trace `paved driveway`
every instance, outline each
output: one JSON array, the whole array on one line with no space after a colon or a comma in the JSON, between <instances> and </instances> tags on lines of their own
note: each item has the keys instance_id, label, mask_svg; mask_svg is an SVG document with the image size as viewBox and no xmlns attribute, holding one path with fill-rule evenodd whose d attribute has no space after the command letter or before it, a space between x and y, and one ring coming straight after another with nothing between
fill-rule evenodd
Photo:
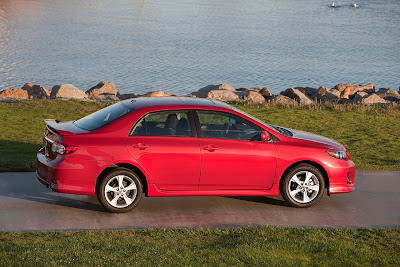
<instances>
[{"instance_id":1,"label":"paved driveway","mask_svg":"<svg viewBox=\"0 0 400 267\"><path fill-rule=\"evenodd\" d=\"M306 209L297 209L286 206L284 202L278 199L262 197L200 197L148 198L144 197L138 207L129 213L121 214L106 213L94 197L82 196L54 193L38 184L34 173L0 173L0 231L29 231L105 229L137 229L161 227L217 227L259 225L320 227L400 227L400 171L358 171L356 178L357 189L349 194L326 196L316 206Z\"/></svg>"}]
</instances>

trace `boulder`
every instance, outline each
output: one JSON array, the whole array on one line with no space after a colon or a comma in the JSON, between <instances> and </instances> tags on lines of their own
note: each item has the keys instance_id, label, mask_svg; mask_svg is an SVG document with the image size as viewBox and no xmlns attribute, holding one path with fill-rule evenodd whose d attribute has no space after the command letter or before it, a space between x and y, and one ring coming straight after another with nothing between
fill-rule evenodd
<instances>
[{"instance_id":1,"label":"boulder","mask_svg":"<svg viewBox=\"0 0 400 267\"><path fill-rule=\"evenodd\" d=\"M386 89L387 88L380 88L378 92L376 94L382 98L388 101L400 101L400 94L396 91L390 88Z\"/></svg>"},{"instance_id":2,"label":"boulder","mask_svg":"<svg viewBox=\"0 0 400 267\"><path fill-rule=\"evenodd\" d=\"M338 104L351 104L354 102L350 99L346 98L341 98L340 100L339 98Z\"/></svg>"},{"instance_id":3,"label":"boulder","mask_svg":"<svg viewBox=\"0 0 400 267\"><path fill-rule=\"evenodd\" d=\"M350 94L350 92L352 88L352 86L351 85L347 85L347 87L342 91L338 90L340 91L340 98L343 99L348 99Z\"/></svg>"},{"instance_id":4,"label":"boulder","mask_svg":"<svg viewBox=\"0 0 400 267\"><path fill-rule=\"evenodd\" d=\"M209 92L216 90L225 90L235 92L236 90L232 87L226 84L222 84L218 85L209 85L204 87L200 89L196 92L190 93L195 96L197 97L204 98L206 98L207 97Z\"/></svg>"},{"instance_id":5,"label":"boulder","mask_svg":"<svg viewBox=\"0 0 400 267\"><path fill-rule=\"evenodd\" d=\"M272 99L271 97L270 102L278 105L292 105L297 103L297 101L290 98L286 96L282 95L275 95L277 96L272 96Z\"/></svg>"},{"instance_id":6,"label":"boulder","mask_svg":"<svg viewBox=\"0 0 400 267\"><path fill-rule=\"evenodd\" d=\"M342 83L337 85L332 89L335 89L342 93L342 91L346 90L349 86L351 87L349 90L349 97L352 98L357 92L362 91L371 94L375 92L375 87L373 83L368 84L364 85L358 85L346 84Z\"/></svg>"},{"instance_id":7,"label":"boulder","mask_svg":"<svg viewBox=\"0 0 400 267\"><path fill-rule=\"evenodd\" d=\"M244 96L244 100L247 102L254 104L261 104L265 102L265 99L262 94L259 93L254 91L249 91L247 95L248 96Z\"/></svg>"},{"instance_id":8,"label":"boulder","mask_svg":"<svg viewBox=\"0 0 400 267\"><path fill-rule=\"evenodd\" d=\"M116 102L121 100L116 96L112 94L101 94L97 96L92 98L91 99L98 102Z\"/></svg>"},{"instance_id":9,"label":"boulder","mask_svg":"<svg viewBox=\"0 0 400 267\"><path fill-rule=\"evenodd\" d=\"M311 99L314 99L315 98L317 93L317 89L309 87L296 87L294 88L300 90L300 91Z\"/></svg>"},{"instance_id":10,"label":"boulder","mask_svg":"<svg viewBox=\"0 0 400 267\"><path fill-rule=\"evenodd\" d=\"M206 97L210 99L218 100L223 101L235 101L239 100L239 96L234 92L230 90L213 90L209 92L208 93Z\"/></svg>"},{"instance_id":11,"label":"boulder","mask_svg":"<svg viewBox=\"0 0 400 267\"><path fill-rule=\"evenodd\" d=\"M140 96L141 97L161 97L172 96L173 94L162 92L164 91L159 90L157 91L149 92L145 94Z\"/></svg>"},{"instance_id":12,"label":"boulder","mask_svg":"<svg viewBox=\"0 0 400 267\"><path fill-rule=\"evenodd\" d=\"M102 94L112 95L117 96L118 92L112 82L100 82L95 86L86 91L86 95L87 94L89 98L93 98L98 96Z\"/></svg>"},{"instance_id":13,"label":"boulder","mask_svg":"<svg viewBox=\"0 0 400 267\"><path fill-rule=\"evenodd\" d=\"M332 102L337 101L340 97L340 93L338 90L334 89L329 89L325 87L321 86L317 91L313 100L315 100L319 102Z\"/></svg>"},{"instance_id":14,"label":"boulder","mask_svg":"<svg viewBox=\"0 0 400 267\"><path fill-rule=\"evenodd\" d=\"M37 85L32 83L27 83L21 88L28 92L28 98L31 99L41 99L45 98L46 99L50 97L50 91L46 89L41 85Z\"/></svg>"},{"instance_id":15,"label":"boulder","mask_svg":"<svg viewBox=\"0 0 400 267\"><path fill-rule=\"evenodd\" d=\"M119 94L118 96L120 100L124 100L127 99L136 98L137 96L137 95L133 93L130 93L126 94Z\"/></svg>"},{"instance_id":16,"label":"boulder","mask_svg":"<svg viewBox=\"0 0 400 267\"><path fill-rule=\"evenodd\" d=\"M366 92L357 92L354 97L353 99L353 103L359 103L364 97L368 95Z\"/></svg>"},{"instance_id":17,"label":"boulder","mask_svg":"<svg viewBox=\"0 0 400 267\"><path fill-rule=\"evenodd\" d=\"M21 88L16 88L12 89L7 89L0 91L0 99L5 100L5 99L12 100L27 100L29 99L28 92L25 90Z\"/></svg>"},{"instance_id":18,"label":"boulder","mask_svg":"<svg viewBox=\"0 0 400 267\"><path fill-rule=\"evenodd\" d=\"M357 103L366 104L386 104L387 102L386 100L380 97L376 94L366 94L366 95L357 101Z\"/></svg>"},{"instance_id":19,"label":"boulder","mask_svg":"<svg viewBox=\"0 0 400 267\"><path fill-rule=\"evenodd\" d=\"M269 90L268 88L262 88L259 93L261 93L264 98L269 99L273 96L272 95Z\"/></svg>"},{"instance_id":20,"label":"boulder","mask_svg":"<svg viewBox=\"0 0 400 267\"><path fill-rule=\"evenodd\" d=\"M50 94L50 98L53 99L86 99L87 95L76 87L71 84L64 84L60 85L55 85L52 89Z\"/></svg>"},{"instance_id":21,"label":"boulder","mask_svg":"<svg viewBox=\"0 0 400 267\"><path fill-rule=\"evenodd\" d=\"M313 102L311 99L302 92L300 90L293 88L288 88L288 89L280 93L280 94L291 98L297 101L298 103L306 105L312 104Z\"/></svg>"}]
</instances>

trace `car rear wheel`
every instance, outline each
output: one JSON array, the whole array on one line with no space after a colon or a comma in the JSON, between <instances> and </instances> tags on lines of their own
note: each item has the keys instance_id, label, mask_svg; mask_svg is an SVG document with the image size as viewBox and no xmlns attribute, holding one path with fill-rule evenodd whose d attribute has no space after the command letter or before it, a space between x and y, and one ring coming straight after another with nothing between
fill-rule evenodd
<instances>
[{"instance_id":1,"label":"car rear wheel","mask_svg":"<svg viewBox=\"0 0 400 267\"><path fill-rule=\"evenodd\" d=\"M136 207L140 201L143 191L143 187L139 177L134 173L128 169L124 168L115 168L109 172L104 175L99 182L97 189L97 198L104 208L111 212L120 213L129 211Z\"/></svg>"},{"instance_id":2,"label":"car rear wheel","mask_svg":"<svg viewBox=\"0 0 400 267\"><path fill-rule=\"evenodd\" d=\"M324 177L318 169L308 164L300 164L288 172L283 178L280 189L282 197L293 207L309 207L315 205L322 197L324 193L325 185Z\"/></svg>"}]
</instances>

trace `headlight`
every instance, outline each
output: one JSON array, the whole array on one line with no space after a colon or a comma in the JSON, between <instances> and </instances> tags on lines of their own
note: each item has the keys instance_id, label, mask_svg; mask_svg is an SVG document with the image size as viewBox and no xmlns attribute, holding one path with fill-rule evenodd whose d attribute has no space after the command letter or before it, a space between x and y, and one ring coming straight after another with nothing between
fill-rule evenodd
<instances>
[{"instance_id":1,"label":"headlight","mask_svg":"<svg viewBox=\"0 0 400 267\"><path fill-rule=\"evenodd\" d=\"M332 157L339 159L347 160L347 156L345 151L326 151L326 153Z\"/></svg>"}]
</instances>

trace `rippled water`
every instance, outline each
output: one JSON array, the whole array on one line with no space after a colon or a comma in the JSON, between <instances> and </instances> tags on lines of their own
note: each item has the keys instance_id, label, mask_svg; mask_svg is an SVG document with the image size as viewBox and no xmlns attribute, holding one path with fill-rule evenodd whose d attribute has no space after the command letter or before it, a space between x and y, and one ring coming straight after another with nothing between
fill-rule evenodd
<instances>
[{"instance_id":1,"label":"rippled water","mask_svg":"<svg viewBox=\"0 0 400 267\"><path fill-rule=\"evenodd\" d=\"M49 1L0 0L0 89L20 87L27 82L42 84L49 89L56 84L71 83L84 91L101 81L112 81L121 92L142 93L153 90L162 90L179 94L186 94L208 84L227 83L235 87L268 87L275 93L293 86L323 86L331 87L340 82L348 82L356 84L373 82L378 87L391 87L397 89L400 85L400 0L359 0L360 8L352 8L353 0L337 0L338 9L330 9L331 1L323 0L201 0L113 0Z\"/></svg>"}]
</instances>

